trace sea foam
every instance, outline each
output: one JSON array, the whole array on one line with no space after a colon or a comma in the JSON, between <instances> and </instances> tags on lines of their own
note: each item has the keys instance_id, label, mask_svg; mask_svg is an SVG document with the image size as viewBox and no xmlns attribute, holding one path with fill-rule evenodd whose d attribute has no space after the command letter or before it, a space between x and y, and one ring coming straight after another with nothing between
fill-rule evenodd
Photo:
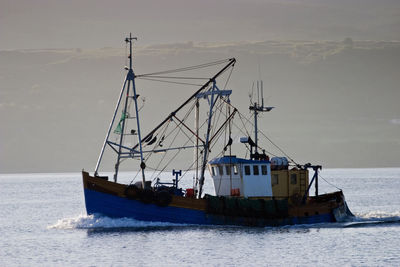
<instances>
[{"instance_id":1,"label":"sea foam","mask_svg":"<svg viewBox=\"0 0 400 267\"><path fill-rule=\"evenodd\" d=\"M177 224L162 222L151 222L139 221L134 219L128 218L111 218L103 216L95 215L91 215L82 214L71 218L64 218L59 220L54 224L47 227L49 229L100 229L123 228L135 228L158 227L167 227L179 225L181 226L183 224Z\"/></svg>"},{"instance_id":2,"label":"sea foam","mask_svg":"<svg viewBox=\"0 0 400 267\"><path fill-rule=\"evenodd\" d=\"M373 220L386 221L399 220L400 222L400 211L393 212L375 211L369 211L371 212L359 213L355 213L354 221L368 221Z\"/></svg>"}]
</instances>

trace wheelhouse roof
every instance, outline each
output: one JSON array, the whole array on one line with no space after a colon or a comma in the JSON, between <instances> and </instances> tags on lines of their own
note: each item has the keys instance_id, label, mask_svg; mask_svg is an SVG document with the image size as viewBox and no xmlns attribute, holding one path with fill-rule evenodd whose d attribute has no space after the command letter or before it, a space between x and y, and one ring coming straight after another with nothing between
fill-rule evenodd
<instances>
[{"instance_id":1,"label":"wheelhouse roof","mask_svg":"<svg viewBox=\"0 0 400 267\"><path fill-rule=\"evenodd\" d=\"M252 160L240 158L238 158L235 156L225 156L223 157L215 158L209 161L209 164L213 165L224 164L266 164L271 162L268 160Z\"/></svg>"}]
</instances>

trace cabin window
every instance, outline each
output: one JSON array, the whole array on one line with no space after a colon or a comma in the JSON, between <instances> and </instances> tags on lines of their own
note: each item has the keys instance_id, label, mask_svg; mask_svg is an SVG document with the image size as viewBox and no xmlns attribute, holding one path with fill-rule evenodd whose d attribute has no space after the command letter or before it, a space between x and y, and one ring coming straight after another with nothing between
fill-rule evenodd
<instances>
[{"instance_id":1,"label":"cabin window","mask_svg":"<svg viewBox=\"0 0 400 267\"><path fill-rule=\"evenodd\" d=\"M257 165L253 165L253 174L255 175L259 175L259 166Z\"/></svg>"},{"instance_id":2,"label":"cabin window","mask_svg":"<svg viewBox=\"0 0 400 267\"><path fill-rule=\"evenodd\" d=\"M271 184L274 185L278 185L279 183L279 175L277 174L272 174L271 179Z\"/></svg>"},{"instance_id":3,"label":"cabin window","mask_svg":"<svg viewBox=\"0 0 400 267\"><path fill-rule=\"evenodd\" d=\"M223 166L219 165L221 166L218 166L219 171L219 175L222 176L223 174Z\"/></svg>"},{"instance_id":4,"label":"cabin window","mask_svg":"<svg viewBox=\"0 0 400 267\"><path fill-rule=\"evenodd\" d=\"M231 175L231 166L230 165L226 165L226 173L227 175Z\"/></svg>"},{"instance_id":5,"label":"cabin window","mask_svg":"<svg viewBox=\"0 0 400 267\"><path fill-rule=\"evenodd\" d=\"M238 169L237 165L233 165L233 168L234 174L238 174Z\"/></svg>"},{"instance_id":6,"label":"cabin window","mask_svg":"<svg viewBox=\"0 0 400 267\"><path fill-rule=\"evenodd\" d=\"M297 174L291 174L290 176L290 180L291 184L297 184Z\"/></svg>"},{"instance_id":7,"label":"cabin window","mask_svg":"<svg viewBox=\"0 0 400 267\"><path fill-rule=\"evenodd\" d=\"M262 175L267 175L267 165L261 165L261 169Z\"/></svg>"},{"instance_id":8,"label":"cabin window","mask_svg":"<svg viewBox=\"0 0 400 267\"><path fill-rule=\"evenodd\" d=\"M245 175L250 175L250 166L249 165L245 165L244 167L245 173Z\"/></svg>"},{"instance_id":9,"label":"cabin window","mask_svg":"<svg viewBox=\"0 0 400 267\"><path fill-rule=\"evenodd\" d=\"M215 167L213 166L211 167L212 175L212 176L216 176L216 174Z\"/></svg>"}]
</instances>

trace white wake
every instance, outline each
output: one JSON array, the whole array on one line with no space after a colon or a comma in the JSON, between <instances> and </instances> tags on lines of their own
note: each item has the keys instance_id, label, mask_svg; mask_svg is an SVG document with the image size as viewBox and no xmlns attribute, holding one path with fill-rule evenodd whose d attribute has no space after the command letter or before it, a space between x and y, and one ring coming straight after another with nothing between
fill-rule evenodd
<instances>
[{"instance_id":1,"label":"white wake","mask_svg":"<svg viewBox=\"0 0 400 267\"><path fill-rule=\"evenodd\" d=\"M64 218L59 220L53 225L46 227L49 229L101 229L124 228L131 228L160 227L175 226L179 225L182 226L182 224L177 224L162 222L157 222L139 221L134 219L128 218L111 218L103 216L91 215L82 214L75 217L69 218Z\"/></svg>"}]
</instances>

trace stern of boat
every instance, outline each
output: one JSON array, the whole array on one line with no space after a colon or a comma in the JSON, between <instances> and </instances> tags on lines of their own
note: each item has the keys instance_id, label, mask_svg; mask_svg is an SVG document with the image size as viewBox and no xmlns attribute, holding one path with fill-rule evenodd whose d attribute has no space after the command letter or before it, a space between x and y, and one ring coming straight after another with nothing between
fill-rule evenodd
<instances>
[{"instance_id":1,"label":"stern of boat","mask_svg":"<svg viewBox=\"0 0 400 267\"><path fill-rule=\"evenodd\" d=\"M347 221L352 217L354 217L354 215L350 210L345 199L345 197L342 191L339 191L337 195L338 195L339 205L336 209L335 207L332 212L336 221L338 222L342 222Z\"/></svg>"}]
</instances>

